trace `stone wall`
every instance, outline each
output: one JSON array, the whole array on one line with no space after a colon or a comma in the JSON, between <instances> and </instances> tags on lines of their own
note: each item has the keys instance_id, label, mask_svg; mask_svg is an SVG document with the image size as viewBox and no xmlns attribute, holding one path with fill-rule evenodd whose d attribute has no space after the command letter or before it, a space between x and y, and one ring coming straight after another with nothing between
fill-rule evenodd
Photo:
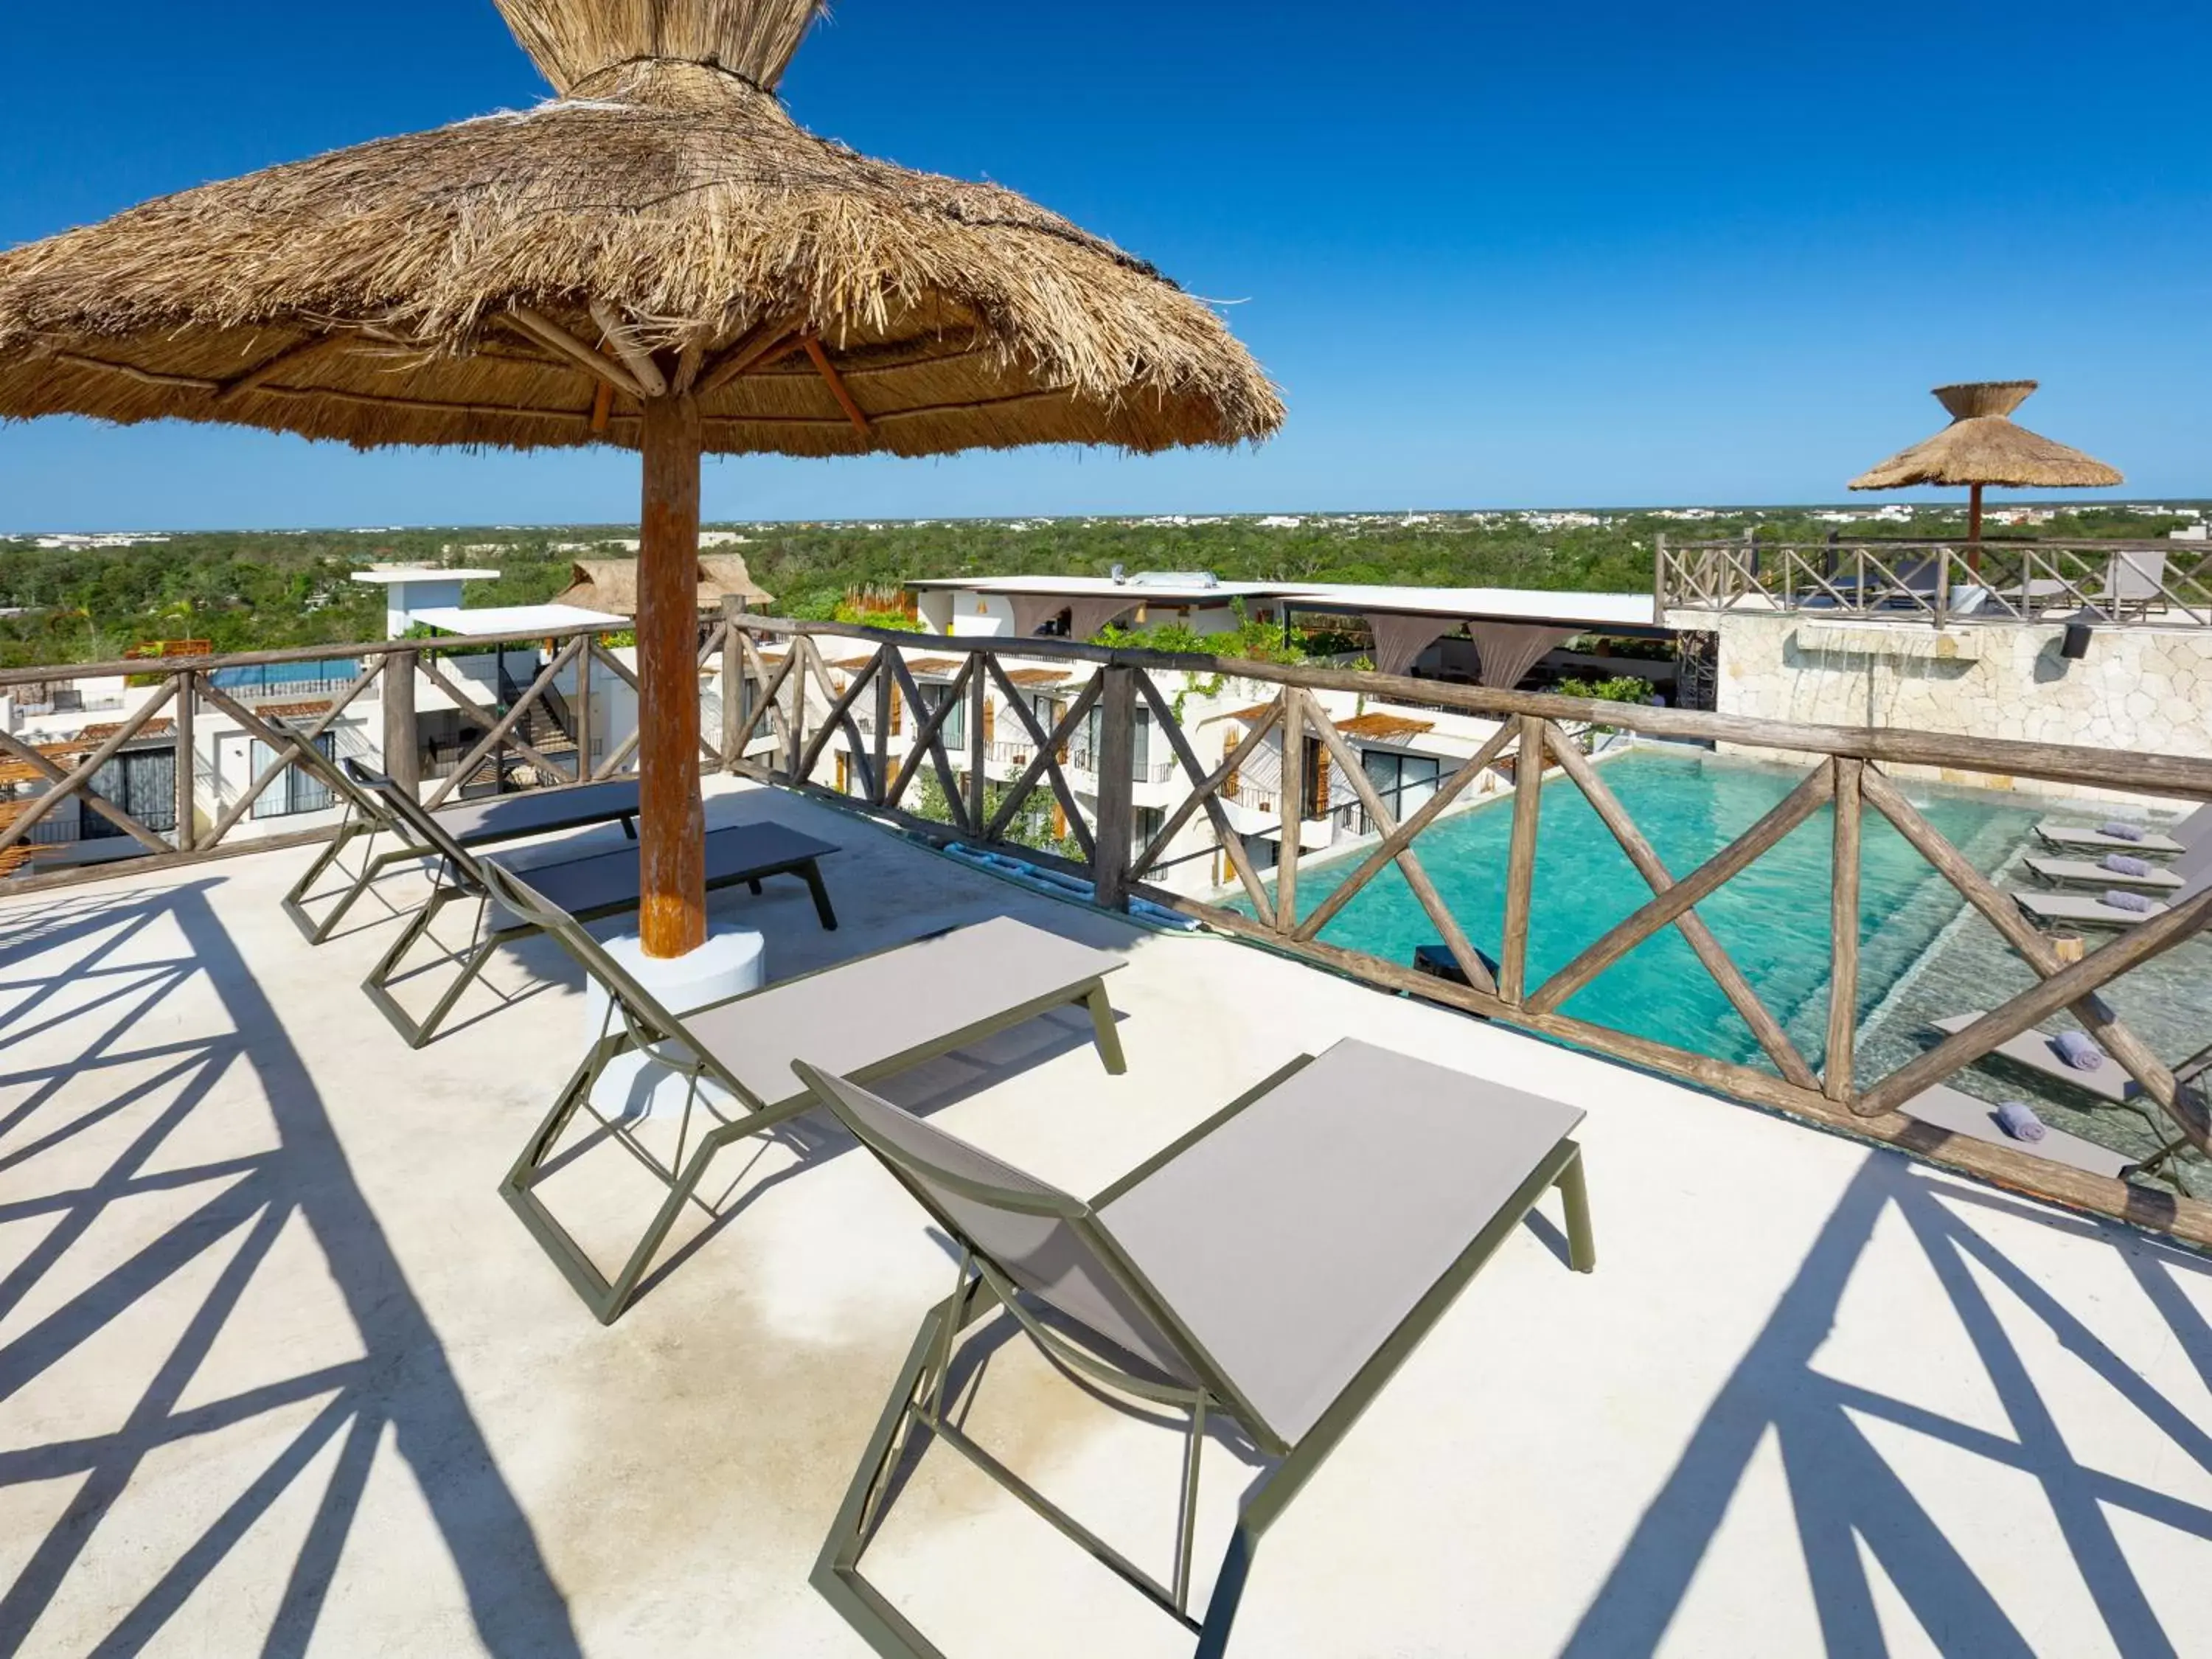
<instances>
[{"instance_id":1,"label":"stone wall","mask_svg":"<svg viewBox=\"0 0 2212 1659\"><path fill-rule=\"evenodd\" d=\"M1669 617L1676 625L1717 629L1720 638L1718 713L1805 724L1872 726L1998 738L2212 757L2212 629L2099 628L2084 659L2070 662L2059 654L2064 630L2061 625L1963 624L1939 630L1924 623L1828 620L1805 614L1680 612ZM1947 781L2048 793L2112 798L2112 793L2037 780L1946 773Z\"/></svg>"}]
</instances>

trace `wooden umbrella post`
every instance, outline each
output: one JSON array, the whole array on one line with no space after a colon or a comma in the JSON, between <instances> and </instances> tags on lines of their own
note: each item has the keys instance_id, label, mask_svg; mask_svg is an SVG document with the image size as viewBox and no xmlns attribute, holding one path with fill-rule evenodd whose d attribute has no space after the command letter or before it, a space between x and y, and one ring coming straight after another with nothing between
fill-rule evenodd
<instances>
[{"instance_id":1,"label":"wooden umbrella post","mask_svg":"<svg viewBox=\"0 0 2212 1659\"><path fill-rule=\"evenodd\" d=\"M1977 483L1970 486L1969 539L1971 568L1978 579L1981 574L1982 562L1981 548L1983 516L1983 484Z\"/></svg>"},{"instance_id":2,"label":"wooden umbrella post","mask_svg":"<svg viewBox=\"0 0 2212 1659\"><path fill-rule=\"evenodd\" d=\"M698 532L701 495L702 422L695 398L679 393L644 399L641 440L643 482L636 626L639 659L641 893L641 939L647 957L679 957L705 944L707 934L703 858L704 817L700 781L700 702L696 646Z\"/></svg>"}]
</instances>

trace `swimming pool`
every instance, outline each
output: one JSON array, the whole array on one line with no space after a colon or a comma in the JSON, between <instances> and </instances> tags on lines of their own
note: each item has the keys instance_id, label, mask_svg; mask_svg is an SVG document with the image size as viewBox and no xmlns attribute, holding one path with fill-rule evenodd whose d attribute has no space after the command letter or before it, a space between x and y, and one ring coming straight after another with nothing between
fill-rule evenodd
<instances>
[{"instance_id":1,"label":"swimming pool","mask_svg":"<svg viewBox=\"0 0 2212 1659\"><path fill-rule=\"evenodd\" d=\"M1807 1059L1817 1066L1825 1050L1828 983L1832 811L1824 808L1697 909ZM1802 769L1647 748L1605 762L1601 774L1669 868L1679 878L1725 847L1780 801L1804 775ZM1531 988L1649 900L1650 890L1571 780L1556 775L1544 786L1528 957ZM1747 1027L1674 927L1637 947L1566 1002L1562 1012L1585 1021L1721 1059L1771 1068ZM1861 1015L1877 1006L1962 907L1958 893L1869 806L1862 835ZM1498 954L1512 809L1504 799L1438 822L1415 843L1422 865L1475 945ZM1404 964L1437 933L1394 865L1382 872L1322 931L1322 941ZM1978 793L1914 786L1909 792L1920 811L1979 869L1993 872L2024 840L2037 814ZM1301 866L1297 888L1301 915L1313 909L1360 866L1364 846L1325 865Z\"/></svg>"}]
</instances>

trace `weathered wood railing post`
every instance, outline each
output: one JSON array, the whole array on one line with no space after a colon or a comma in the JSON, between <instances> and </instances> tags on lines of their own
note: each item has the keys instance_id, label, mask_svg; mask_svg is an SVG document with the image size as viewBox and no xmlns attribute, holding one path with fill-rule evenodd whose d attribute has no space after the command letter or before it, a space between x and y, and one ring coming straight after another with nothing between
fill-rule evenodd
<instances>
[{"instance_id":1,"label":"weathered wood railing post","mask_svg":"<svg viewBox=\"0 0 2212 1659\"><path fill-rule=\"evenodd\" d=\"M1823 1086L1827 1099L1848 1103L1853 1092L1859 969L1863 761L1840 757L1832 763L1835 775L1832 876L1832 970Z\"/></svg>"},{"instance_id":2,"label":"weathered wood railing post","mask_svg":"<svg viewBox=\"0 0 2212 1659\"><path fill-rule=\"evenodd\" d=\"M1302 844L1304 782L1304 692L1287 684L1283 691L1284 714L1279 805L1280 840L1277 868L1277 932L1286 934L1294 932L1297 925L1297 863Z\"/></svg>"},{"instance_id":3,"label":"weathered wood railing post","mask_svg":"<svg viewBox=\"0 0 2212 1659\"><path fill-rule=\"evenodd\" d=\"M981 653L971 660L969 717L969 806L970 823L976 828L980 840L988 822L986 808L987 711L988 705L988 678Z\"/></svg>"},{"instance_id":4,"label":"weathered wood railing post","mask_svg":"<svg viewBox=\"0 0 2212 1659\"><path fill-rule=\"evenodd\" d=\"M884 644L878 648L874 673L874 729L872 737L872 764L869 782L872 804L880 808L887 802L890 777L890 738L896 691L891 660L896 647Z\"/></svg>"},{"instance_id":5,"label":"weathered wood railing post","mask_svg":"<svg viewBox=\"0 0 2212 1659\"><path fill-rule=\"evenodd\" d=\"M416 706L416 684L419 653L410 649L392 653L387 658L380 689L383 719L383 770L399 787L420 797L420 753Z\"/></svg>"},{"instance_id":6,"label":"weathered wood railing post","mask_svg":"<svg viewBox=\"0 0 2212 1659\"><path fill-rule=\"evenodd\" d=\"M1655 536L1653 596L1655 624L1663 623L1668 606L1669 583L1668 568L1668 547L1666 532L1661 532Z\"/></svg>"},{"instance_id":7,"label":"weathered wood railing post","mask_svg":"<svg viewBox=\"0 0 2212 1659\"><path fill-rule=\"evenodd\" d=\"M1515 792L1500 952L1499 995L1506 1003L1518 1006L1526 996L1528 946L1533 907L1533 888L1540 819L1542 777L1546 763L1545 720L1535 715L1518 716L1520 733L1515 763Z\"/></svg>"},{"instance_id":8,"label":"weathered wood railing post","mask_svg":"<svg viewBox=\"0 0 2212 1659\"><path fill-rule=\"evenodd\" d=\"M1094 896L1099 907L1123 912L1127 907L1133 821L1134 733L1137 688L1135 669L1117 661L1103 668L1099 736L1095 760L1099 787L1093 860Z\"/></svg>"},{"instance_id":9,"label":"weathered wood railing post","mask_svg":"<svg viewBox=\"0 0 2212 1659\"><path fill-rule=\"evenodd\" d=\"M721 707L720 747L726 771L735 773L739 759L737 741L750 691L743 670L740 626L748 603L742 596L726 594L720 602L724 628L720 664L720 690Z\"/></svg>"},{"instance_id":10,"label":"weathered wood railing post","mask_svg":"<svg viewBox=\"0 0 2212 1659\"><path fill-rule=\"evenodd\" d=\"M590 781L593 775L592 744L593 722L593 680L599 635L586 635L577 661L577 693L571 708L577 751L575 781L580 783Z\"/></svg>"},{"instance_id":11,"label":"weathered wood railing post","mask_svg":"<svg viewBox=\"0 0 2212 1659\"><path fill-rule=\"evenodd\" d=\"M179 853L193 851L195 830L195 719L197 699L197 675L186 669L177 674L174 701L174 781L176 822L173 842Z\"/></svg>"}]
</instances>

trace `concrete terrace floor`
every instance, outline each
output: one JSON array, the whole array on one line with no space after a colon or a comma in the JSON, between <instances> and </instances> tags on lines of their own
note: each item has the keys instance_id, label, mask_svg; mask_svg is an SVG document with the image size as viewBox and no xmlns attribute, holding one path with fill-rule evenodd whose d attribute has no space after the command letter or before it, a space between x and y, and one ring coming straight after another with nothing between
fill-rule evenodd
<instances>
[{"instance_id":1,"label":"concrete terrace floor","mask_svg":"<svg viewBox=\"0 0 2212 1659\"><path fill-rule=\"evenodd\" d=\"M276 906L305 854L245 858L0 906L0 1653L860 1656L866 1650L806 1584L814 1555L923 1311L951 1287L949 1258L892 1180L829 1128L725 1158L724 1221L692 1231L620 1324L599 1328L494 1191L581 1046L581 993L566 959L541 947L507 954L457 1030L411 1054L356 989L394 925L377 917L311 951ZM1055 1018L885 1086L968 1137L1079 1192L1095 1189L1297 1054L1352 1034L1583 1105L1599 1271L1568 1273L1553 1202L1508 1243L1295 1504L1261 1553L1231 1652L1261 1656L2212 1652L2212 1264L2124 1231L2087 1224L1834 1138L1217 939L1148 933L1033 896L801 800L734 789L711 803L717 821L773 815L843 845L826 870L846 927L822 934L796 882L717 904L763 927L779 975L1003 911L1127 954L1113 986L1131 1072L1106 1077L1077 1018ZM955 1658L1188 1653L1188 1638L942 1447L906 1483L868 1559L871 1577ZM969 1430L1156 1572L1169 1562L1179 1437L1081 1395L1015 1342L988 1342ZM600 1142L547 1192L595 1241L650 1212L626 1155ZM1203 1590L1252 1467L1227 1439L1209 1445L1199 1558Z\"/></svg>"}]
</instances>

